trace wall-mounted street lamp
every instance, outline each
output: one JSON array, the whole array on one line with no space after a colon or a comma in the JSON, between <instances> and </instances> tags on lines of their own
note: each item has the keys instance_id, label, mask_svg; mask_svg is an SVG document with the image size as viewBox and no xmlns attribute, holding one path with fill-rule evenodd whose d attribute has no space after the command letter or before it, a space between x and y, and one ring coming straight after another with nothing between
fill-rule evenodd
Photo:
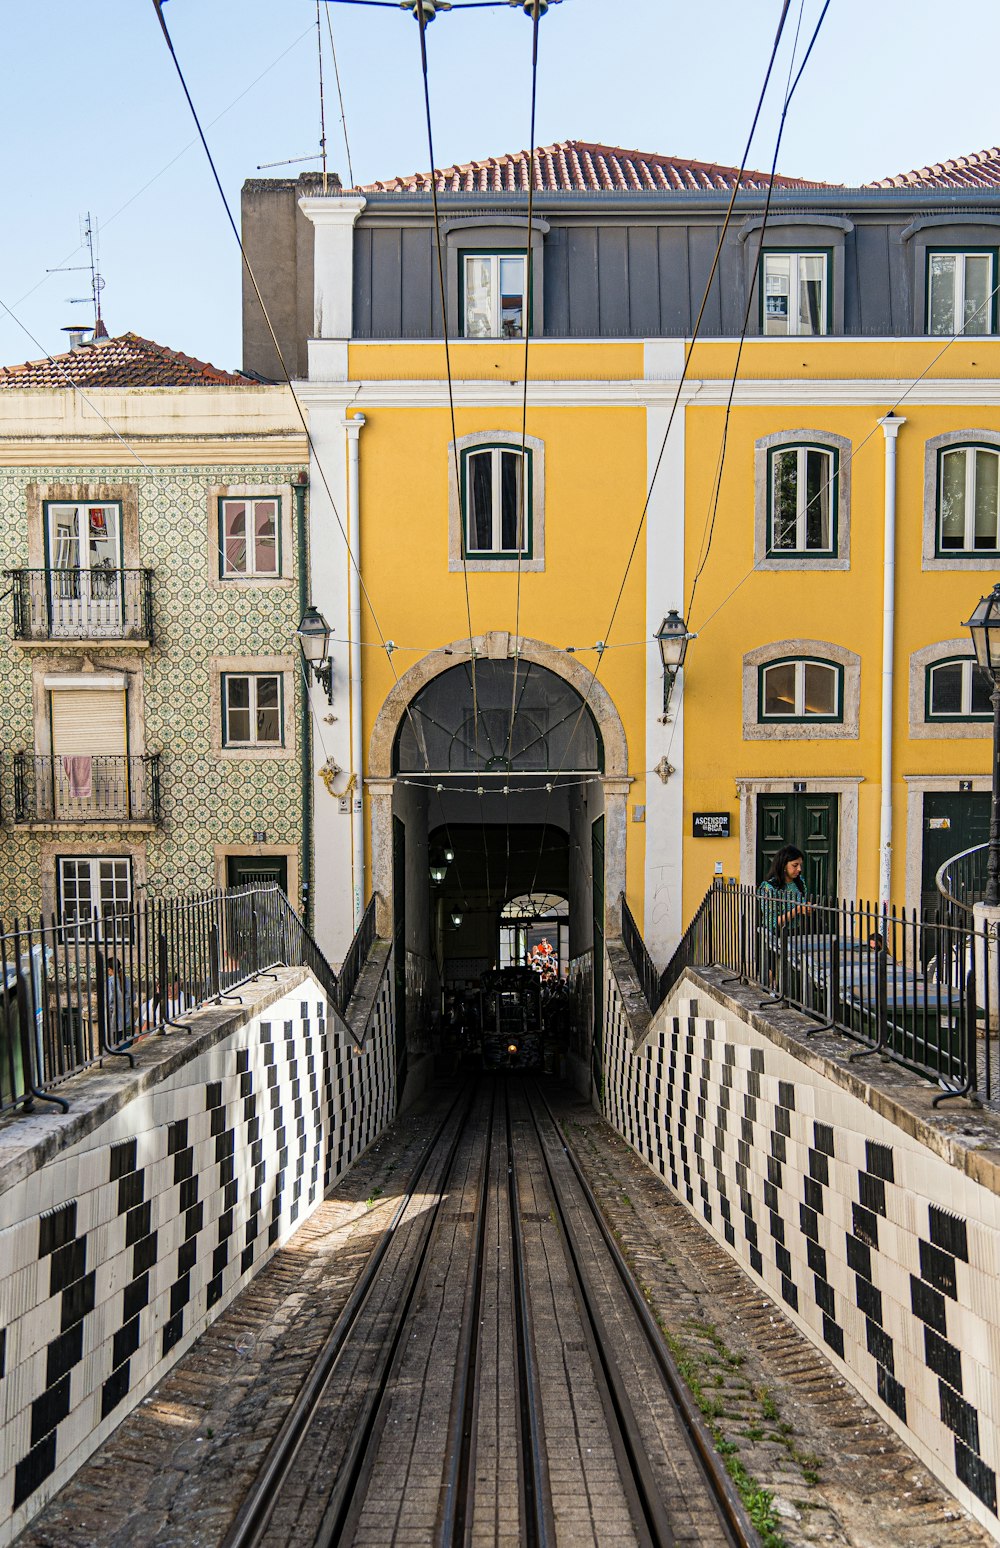
<instances>
[{"instance_id":1,"label":"wall-mounted street lamp","mask_svg":"<svg viewBox=\"0 0 1000 1548\"><path fill-rule=\"evenodd\" d=\"M675 609L671 609L654 635L659 645L664 674L663 681L663 707L661 723L666 723L669 718L669 703L677 674L683 666L689 641L697 636L689 633L686 624Z\"/></svg>"},{"instance_id":2,"label":"wall-mounted street lamp","mask_svg":"<svg viewBox=\"0 0 1000 1548\"><path fill-rule=\"evenodd\" d=\"M978 666L990 676L993 686L991 701L993 709L993 751L992 796L988 848L987 885L983 902L990 907L1000 905L1000 582L989 595L982 598L965 626L970 628Z\"/></svg>"},{"instance_id":3,"label":"wall-mounted street lamp","mask_svg":"<svg viewBox=\"0 0 1000 1548\"><path fill-rule=\"evenodd\" d=\"M314 605L309 605L300 622L296 634L305 662L324 691L329 704L333 703L332 690L333 667L330 655L330 641L331 629L324 616Z\"/></svg>"}]
</instances>

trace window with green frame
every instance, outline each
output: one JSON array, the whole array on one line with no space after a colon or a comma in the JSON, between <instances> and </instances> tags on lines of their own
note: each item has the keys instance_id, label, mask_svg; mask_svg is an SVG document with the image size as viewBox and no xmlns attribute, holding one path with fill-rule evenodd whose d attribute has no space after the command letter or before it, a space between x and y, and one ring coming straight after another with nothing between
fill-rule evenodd
<instances>
[{"instance_id":1,"label":"window with green frame","mask_svg":"<svg viewBox=\"0 0 1000 1548\"><path fill-rule=\"evenodd\" d=\"M831 283L832 249L818 249L795 251L780 249L761 253L759 280L761 333L768 336L827 335L832 328L832 302Z\"/></svg>"},{"instance_id":2,"label":"window with green frame","mask_svg":"<svg viewBox=\"0 0 1000 1548\"><path fill-rule=\"evenodd\" d=\"M933 335L989 335L997 332L997 301L995 292L997 261L997 248L967 248L963 250L927 250L927 332Z\"/></svg>"},{"instance_id":3,"label":"window with green frame","mask_svg":"<svg viewBox=\"0 0 1000 1548\"><path fill-rule=\"evenodd\" d=\"M837 552L837 528L839 452L834 448L803 444L769 448L767 490L768 500L767 553L769 557L830 556Z\"/></svg>"},{"instance_id":4,"label":"window with green frame","mask_svg":"<svg viewBox=\"0 0 1000 1548\"><path fill-rule=\"evenodd\" d=\"M464 543L467 557L531 559L532 555L533 527L532 496L532 452L527 448L522 455L520 446L483 444L462 451L462 479L465 522Z\"/></svg>"},{"instance_id":5,"label":"window with green frame","mask_svg":"<svg viewBox=\"0 0 1000 1548\"><path fill-rule=\"evenodd\" d=\"M463 336L467 338L523 338L526 325L530 332L531 320L527 294L528 259L526 250L482 252L461 251L459 255L460 293L460 313Z\"/></svg>"},{"instance_id":6,"label":"window with green frame","mask_svg":"<svg viewBox=\"0 0 1000 1548\"><path fill-rule=\"evenodd\" d=\"M274 496L257 498L220 498L219 503L219 539L220 575L222 579L256 578L261 579L279 578L281 571L280 500Z\"/></svg>"},{"instance_id":7,"label":"window with green frame","mask_svg":"<svg viewBox=\"0 0 1000 1548\"><path fill-rule=\"evenodd\" d=\"M284 745L283 704L283 679L281 673L225 673L221 679L222 711L222 741L224 747L280 747Z\"/></svg>"},{"instance_id":8,"label":"window with green frame","mask_svg":"<svg viewBox=\"0 0 1000 1548\"><path fill-rule=\"evenodd\" d=\"M758 670L758 719L763 722L787 721L792 722L812 721L837 724L843 720L843 667L836 663L808 657L787 657L761 665Z\"/></svg>"},{"instance_id":9,"label":"window with green frame","mask_svg":"<svg viewBox=\"0 0 1000 1548\"><path fill-rule=\"evenodd\" d=\"M989 722L992 718L991 694L992 686L990 677L978 667L974 657L951 657L934 663L925 670L925 717L927 721L954 722L980 721Z\"/></svg>"},{"instance_id":10,"label":"window with green frame","mask_svg":"<svg viewBox=\"0 0 1000 1548\"><path fill-rule=\"evenodd\" d=\"M1000 448L970 444L943 448L938 454L936 547L938 556L967 554L971 556L1000 552Z\"/></svg>"}]
</instances>

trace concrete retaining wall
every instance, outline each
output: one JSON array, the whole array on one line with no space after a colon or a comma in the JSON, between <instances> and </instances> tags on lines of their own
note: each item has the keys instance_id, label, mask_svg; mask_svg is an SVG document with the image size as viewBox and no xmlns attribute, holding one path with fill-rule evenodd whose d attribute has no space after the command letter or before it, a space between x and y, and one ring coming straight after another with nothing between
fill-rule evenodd
<instances>
[{"instance_id":1,"label":"concrete retaining wall","mask_svg":"<svg viewBox=\"0 0 1000 1548\"><path fill-rule=\"evenodd\" d=\"M244 992L245 1005L202 1012L190 1019L195 1034L150 1039L138 1052L138 1068L94 1071L67 1084L73 1110L11 1119L0 1130L0 1443L0 1544L12 1538L315 1209L326 1189L378 1134L396 1110L389 977L384 975L361 1052L327 1009L324 994L311 976L297 969L281 971L277 983Z\"/></svg>"},{"instance_id":2,"label":"concrete retaining wall","mask_svg":"<svg viewBox=\"0 0 1000 1548\"><path fill-rule=\"evenodd\" d=\"M878 1066L836 1066L810 1046L797 1056L788 1038L772 1038L698 983L683 982L635 1045L625 1004L610 960L605 973L604 1114L756 1282L823 1352L978 1520L999 1538L996 1471L1000 1465L1000 1200L991 1175L1000 1132L961 1104L931 1112L929 1092L912 1076L930 1115L924 1121L853 1072Z\"/></svg>"}]
</instances>

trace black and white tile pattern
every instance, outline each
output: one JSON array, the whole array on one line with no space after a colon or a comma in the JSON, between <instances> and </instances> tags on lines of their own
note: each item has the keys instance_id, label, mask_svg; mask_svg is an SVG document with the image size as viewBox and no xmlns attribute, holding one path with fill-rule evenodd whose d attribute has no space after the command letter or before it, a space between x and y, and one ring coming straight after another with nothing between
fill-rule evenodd
<instances>
[{"instance_id":1,"label":"black and white tile pattern","mask_svg":"<svg viewBox=\"0 0 1000 1548\"><path fill-rule=\"evenodd\" d=\"M328 1016L323 995L311 978L244 1026L132 1101L85 1141L68 1149L28 1179L0 1192L0 1391L3 1397L3 1470L0 1479L0 1545L8 1542L319 1203L325 1190L378 1134L396 1111L390 974L385 974L364 1049L359 1052Z\"/></svg>"},{"instance_id":2,"label":"black and white tile pattern","mask_svg":"<svg viewBox=\"0 0 1000 1548\"><path fill-rule=\"evenodd\" d=\"M659 1012L643 1045L634 1052L610 961L605 963L604 1110L610 1122L782 1307L831 1357L975 1516L997 1534L997 1470L1000 1465L1000 1199L838 1085L707 1000L681 1000Z\"/></svg>"}]
</instances>

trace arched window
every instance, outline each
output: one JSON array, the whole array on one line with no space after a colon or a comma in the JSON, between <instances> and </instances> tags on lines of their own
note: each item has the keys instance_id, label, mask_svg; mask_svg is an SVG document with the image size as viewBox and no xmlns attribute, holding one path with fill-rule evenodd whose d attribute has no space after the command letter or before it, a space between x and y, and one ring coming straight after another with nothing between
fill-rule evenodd
<instances>
[{"instance_id":1,"label":"arched window","mask_svg":"<svg viewBox=\"0 0 1000 1548\"><path fill-rule=\"evenodd\" d=\"M465 526L465 554L478 558L531 558L533 533L532 486L532 450L522 452L519 446L482 444L467 448L461 453Z\"/></svg>"},{"instance_id":2,"label":"arched window","mask_svg":"<svg viewBox=\"0 0 1000 1548\"><path fill-rule=\"evenodd\" d=\"M834 663L813 658L783 658L759 667L759 717L761 721L809 721L838 722L843 719L843 668Z\"/></svg>"},{"instance_id":3,"label":"arched window","mask_svg":"<svg viewBox=\"0 0 1000 1548\"><path fill-rule=\"evenodd\" d=\"M839 454L835 448L805 445L773 446L768 453L768 520L767 553L773 557L791 557L797 555L833 555L837 548L837 521Z\"/></svg>"},{"instance_id":4,"label":"arched window","mask_svg":"<svg viewBox=\"0 0 1000 1548\"><path fill-rule=\"evenodd\" d=\"M926 670L926 720L943 722L988 721L992 719L990 679L977 665L973 657L958 658L951 657L929 665Z\"/></svg>"},{"instance_id":5,"label":"arched window","mask_svg":"<svg viewBox=\"0 0 1000 1548\"><path fill-rule=\"evenodd\" d=\"M949 446L938 453L936 552L942 556L1000 552L1000 450L984 445L967 444Z\"/></svg>"}]
</instances>

